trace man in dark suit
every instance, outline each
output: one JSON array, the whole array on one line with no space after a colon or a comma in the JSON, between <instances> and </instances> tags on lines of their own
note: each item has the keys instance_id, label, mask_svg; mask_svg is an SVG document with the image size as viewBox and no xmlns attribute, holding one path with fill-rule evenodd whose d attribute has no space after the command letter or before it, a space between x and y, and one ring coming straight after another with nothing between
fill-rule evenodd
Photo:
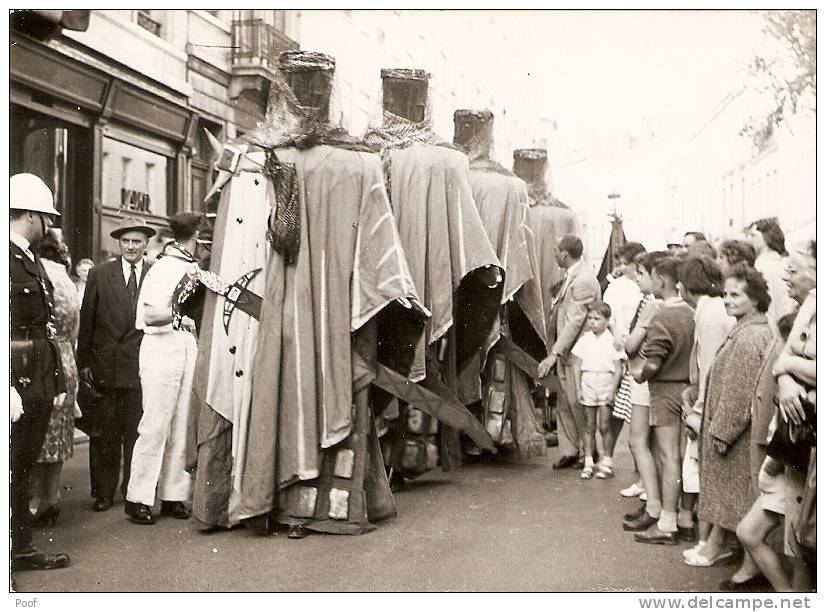
<instances>
[{"instance_id":1,"label":"man in dark suit","mask_svg":"<svg viewBox=\"0 0 826 612\"><path fill-rule=\"evenodd\" d=\"M121 456L123 456L123 473L120 490L125 499L128 484L133 447L138 436L137 430L142 414L142 398L138 362L140 345L143 333L135 328L137 296L143 279L152 264L143 258L149 239L156 231L139 218L126 218L109 235L118 241L121 256L92 268L89 273L81 311L78 345L78 366L81 379L95 388L103 396L97 400L90 440L90 464L91 494L96 500L93 506L94 511L105 511L111 507L120 474Z\"/></svg>"},{"instance_id":2,"label":"man in dark suit","mask_svg":"<svg viewBox=\"0 0 826 612\"><path fill-rule=\"evenodd\" d=\"M43 238L59 212L55 209L52 191L35 175L24 173L12 176L9 183L10 199L10 321L11 325L10 446L12 570L51 569L68 566L70 562L68 555L43 553L33 545L28 503L30 471L43 445L53 406L64 402L66 388L60 356L55 341L55 317L53 311L52 285L39 259L30 249L30 243Z\"/></svg>"}]
</instances>

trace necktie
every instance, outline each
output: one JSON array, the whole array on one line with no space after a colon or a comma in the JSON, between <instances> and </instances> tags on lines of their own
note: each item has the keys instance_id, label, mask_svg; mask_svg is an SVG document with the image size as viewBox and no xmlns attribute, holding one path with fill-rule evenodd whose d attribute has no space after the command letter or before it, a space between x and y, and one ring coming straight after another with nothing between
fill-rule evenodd
<instances>
[{"instance_id":1,"label":"necktie","mask_svg":"<svg viewBox=\"0 0 826 612\"><path fill-rule=\"evenodd\" d=\"M130 302L132 308L135 309L137 300L137 290L136 271L135 264L130 264L130 274L129 279L127 285L127 292Z\"/></svg>"}]
</instances>

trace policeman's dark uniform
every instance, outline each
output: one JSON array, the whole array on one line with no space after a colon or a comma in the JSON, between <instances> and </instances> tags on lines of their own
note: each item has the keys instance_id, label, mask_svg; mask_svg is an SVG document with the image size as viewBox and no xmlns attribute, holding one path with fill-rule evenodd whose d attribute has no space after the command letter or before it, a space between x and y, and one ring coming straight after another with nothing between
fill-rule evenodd
<instances>
[{"instance_id":1,"label":"policeman's dark uniform","mask_svg":"<svg viewBox=\"0 0 826 612\"><path fill-rule=\"evenodd\" d=\"M10 241L10 264L11 383L21 396L24 413L18 421L11 424L11 458L12 555L26 550L33 542L30 524L31 516L28 508L30 471L43 445L55 397L66 390L60 357L54 338L53 287L38 256L33 260L19 247Z\"/></svg>"}]
</instances>

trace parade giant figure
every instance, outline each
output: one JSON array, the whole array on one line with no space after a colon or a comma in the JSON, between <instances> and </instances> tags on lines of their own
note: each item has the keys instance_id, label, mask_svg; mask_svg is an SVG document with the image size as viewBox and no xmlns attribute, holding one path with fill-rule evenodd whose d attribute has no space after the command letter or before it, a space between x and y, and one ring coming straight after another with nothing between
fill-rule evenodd
<instances>
[{"instance_id":1,"label":"parade giant figure","mask_svg":"<svg viewBox=\"0 0 826 612\"><path fill-rule=\"evenodd\" d=\"M386 69L382 71L382 124L368 131L365 141L381 154L390 201L417 291L432 315L421 343L416 347L415 374L424 378L422 385L454 403L466 403L459 388L460 373L476 356L481 348L496 340L490 332L496 320L503 289L502 268L486 233L473 200L467 157L451 144L433 132L429 88L430 75L421 69ZM400 477L414 477L440 464L446 470L461 464L461 450L456 430L438 423L415 407L391 401L379 421L388 425L383 439L384 459L393 471L396 485L404 483ZM487 435L482 446L494 450L492 441Z\"/></svg>"},{"instance_id":2,"label":"parade giant figure","mask_svg":"<svg viewBox=\"0 0 826 612\"><path fill-rule=\"evenodd\" d=\"M514 163L513 172L527 183L530 207L529 212L529 223L534 232L543 298L548 346L552 346L556 339L556 330L555 325L550 324L555 297L560 289L564 274L554 257L557 241L563 235L580 235L576 217L573 211L551 194L547 182L547 150L538 148L515 149L513 153ZM543 424L550 429L552 420L544 392L539 402L543 407Z\"/></svg>"},{"instance_id":3,"label":"parade giant figure","mask_svg":"<svg viewBox=\"0 0 826 612\"><path fill-rule=\"evenodd\" d=\"M528 194L524 181L492 159L494 117L491 111L465 109L454 112L454 142L469 157L471 183L474 199L484 226L505 271L505 283L498 324L501 337L487 356L480 352L478 361L481 371L482 391L480 399L481 415L488 431L498 445L513 451L516 457L522 460L545 454L545 439L537 423L531 391L538 363L547 353L545 323L533 232L528 222ZM464 370L469 376L462 382L469 395L472 385L478 387L479 373L469 367Z\"/></svg>"},{"instance_id":4,"label":"parade giant figure","mask_svg":"<svg viewBox=\"0 0 826 612\"><path fill-rule=\"evenodd\" d=\"M217 189L223 187L215 230L210 274L201 279L215 292L206 302L194 394L200 417L197 429L197 477L193 509L196 519L209 526L230 526L240 521L269 532L278 524L289 525L288 537L302 538L308 529L333 533L359 533L372 529L375 521L394 515L395 509L378 443L371 403L379 396L375 386L406 388L415 373L414 352L429 314L419 301L385 191L380 158L329 120L334 61L324 54L288 51L280 60L288 84L273 82L265 124L240 144L223 146Z\"/></svg>"}]
</instances>

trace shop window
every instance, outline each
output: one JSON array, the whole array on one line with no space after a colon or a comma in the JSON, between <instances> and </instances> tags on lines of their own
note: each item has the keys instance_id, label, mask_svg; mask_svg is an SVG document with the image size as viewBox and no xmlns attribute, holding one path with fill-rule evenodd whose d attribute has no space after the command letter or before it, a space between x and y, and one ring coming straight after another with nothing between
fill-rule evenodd
<instances>
[{"instance_id":1,"label":"shop window","mask_svg":"<svg viewBox=\"0 0 826 612\"><path fill-rule=\"evenodd\" d=\"M59 211L64 212L66 205L66 179L68 130L63 127L46 126L35 127L26 133L22 141L21 170L37 175L47 184L54 194L56 207Z\"/></svg>"},{"instance_id":2,"label":"shop window","mask_svg":"<svg viewBox=\"0 0 826 612\"><path fill-rule=\"evenodd\" d=\"M63 230L64 240L69 247L73 258L89 257L92 253L91 163L89 133L84 129L49 116L12 104L10 119L10 152L9 169L11 173L28 172L37 175L47 184L54 194L56 208L61 212L61 216L55 219L55 224Z\"/></svg>"},{"instance_id":3,"label":"shop window","mask_svg":"<svg viewBox=\"0 0 826 612\"><path fill-rule=\"evenodd\" d=\"M103 180L102 191L103 203L106 207L164 217L172 213L171 181L173 164L166 156L119 141L105 136L103 143Z\"/></svg>"}]
</instances>

